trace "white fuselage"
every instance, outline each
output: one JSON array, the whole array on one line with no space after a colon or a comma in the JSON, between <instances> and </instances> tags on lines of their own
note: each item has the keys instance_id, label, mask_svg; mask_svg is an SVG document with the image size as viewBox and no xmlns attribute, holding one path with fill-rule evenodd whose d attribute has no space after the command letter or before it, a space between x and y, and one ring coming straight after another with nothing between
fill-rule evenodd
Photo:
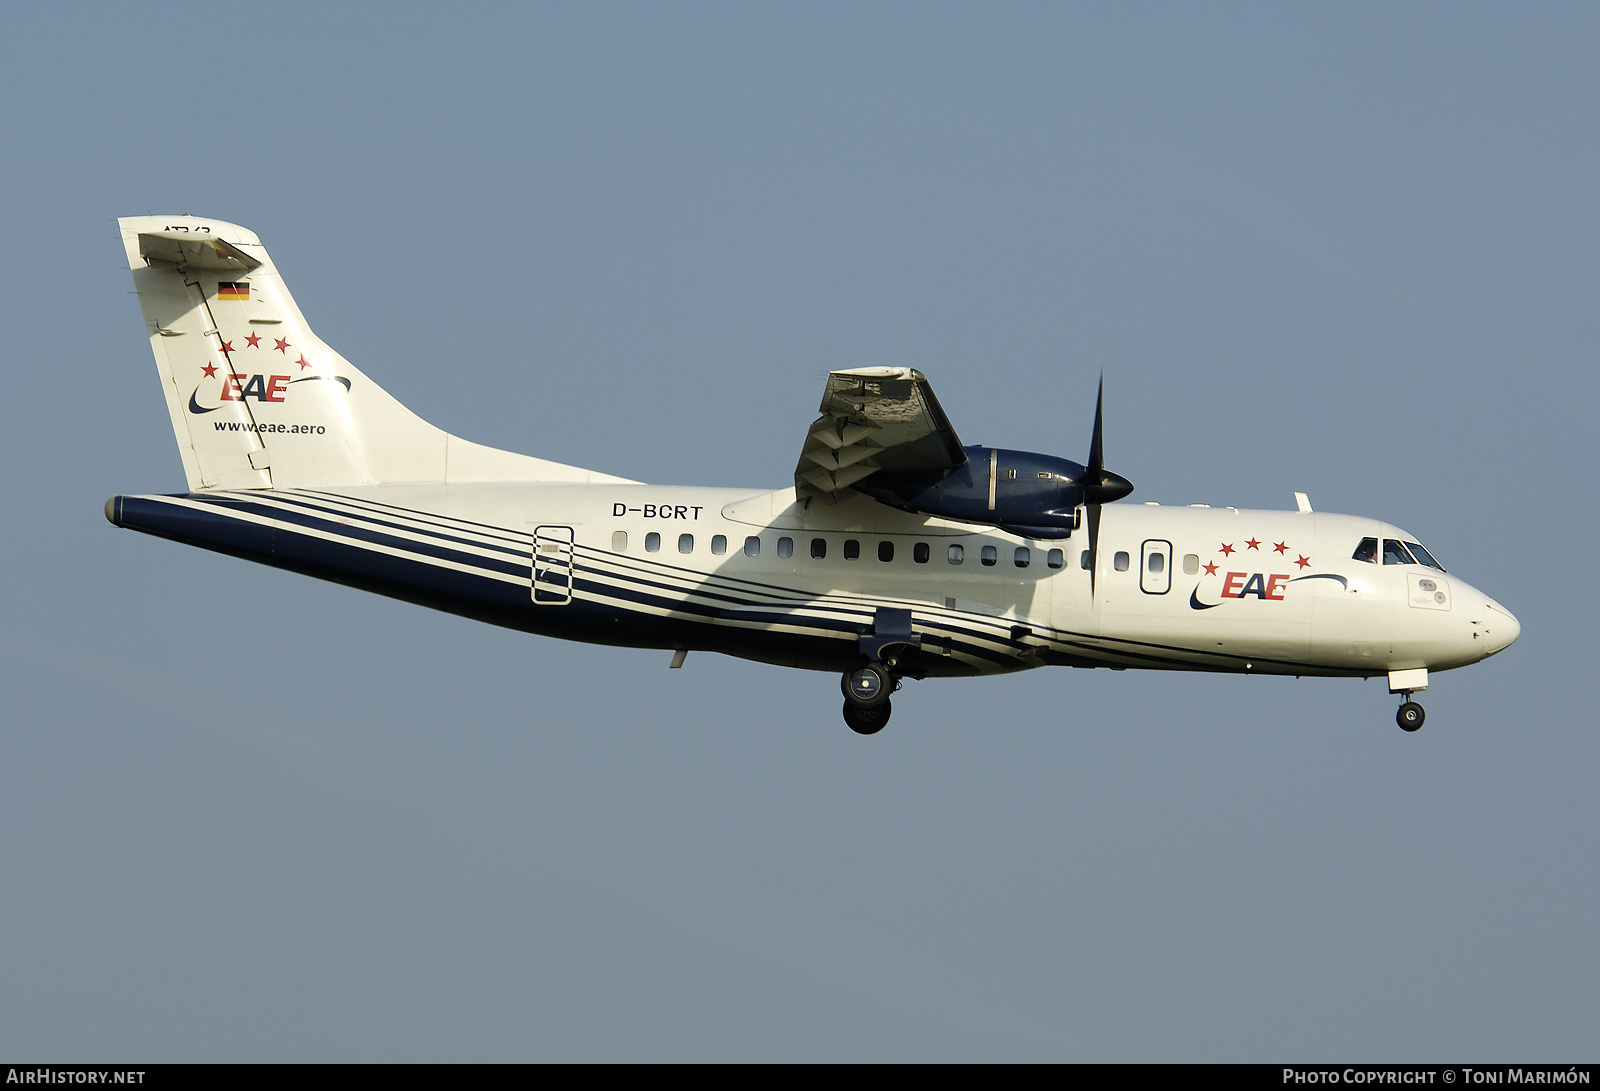
<instances>
[{"instance_id":1,"label":"white fuselage","mask_svg":"<svg viewBox=\"0 0 1600 1091\"><path fill-rule=\"evenodd\" d=\"M793 492L640 485L507 485L354 487L330 494L465 525L499 528L508 541L526 541L530 560L525 571L501 570L493 579L536 587L538 540L543 532L552 564L567 567L565 594L529 597L527 629L611 643L715 649L762 660L831 668L852 653L856 637L878 607L909 608L931 674L995 673L1050 663L1290 674L1373 675L1419 667L1437 671L1474 663L1513 642L1519 626L1508 612L1456 577L1425 565L1371 563L1351 556L1363 538L1416 540L1388 523L1337 514L1126 504L1105 506L1091 590L1086 532L1061 540L1028 540L995 529L908 514L860 496L836 505L796 504ZM579 621L599 608L608 620L599 633ZM257 502L295 504L297 499L257 493ZM361 528L360 514L347 512L339 526Z\"/></svg>"}]
</instances>

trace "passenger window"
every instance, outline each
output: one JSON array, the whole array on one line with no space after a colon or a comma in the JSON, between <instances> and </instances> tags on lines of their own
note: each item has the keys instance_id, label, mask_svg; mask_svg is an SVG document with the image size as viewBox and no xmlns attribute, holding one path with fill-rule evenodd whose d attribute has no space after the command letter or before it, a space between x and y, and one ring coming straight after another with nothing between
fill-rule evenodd
<instances>
[{"instance_id":1,"label":"passenger window","mask_svg":"<svg viewBox=\"0 0 1600 1091\"><path fill-rule=\"evenodd\" d=\"M749 557L756 557L760 555L761 545L761 539L757 536L750 536L746 538L744 545L744 554Z\"/></svg>"},{"instance_id":2,"label":"passenger window","mask_svg":"<svg viewBox=\"0 0 1600 1091\"><path fill-rule=\"evenodd\" d=\"M613 532L611 539L611 547L614 552L625 552L627 548L628 538L627 532L619 530Z\"/></svg>"},{"instance_id":3,"label":"passenger window","mask_svg":"<svg viewBox=\"0 0 1600 1091\"><path fill-rule=\"evenodd\" d=\"M656 532L651 532L646 534L645 543L645 551L652 553L659 551L661 542L660 534Z\"/></svg>"},{"instance_id":4,"label":"passenger window","mask_svg":"<svg viewBox=\"0 0 1600 1091\"><path fill-rule=\"evenodd\" d=\"M813 559L825 559L827 551L827 543L825 538L813 538L810 543L810 554Z\"/></svg>"},{"instance_id":5,"label":"passenger window","mask_svg":"<svg viewBox=\"0 0 1600 1091\"><path fill-rule=\"evenodd\" d=\"M964 547L959 544L951 544L948 548L948 563L952 565L961 565L964 561Z\"/></svg>"},{"instance_id":6,"label":"passenger window","mask_svg":"<svg viewBox=\"0 0 1600 1091\"><path fill-rule=\"evenodd\" d=\"M792 537L779 537L777 544L777 555L781 558L792 558L794 545Z\"/></svg>"},{"instance_id":7,"label":"passenger window","mask_svg":"<svg viewBox=\"0 0 1600 1091\"><path fill-rule=\"evenodd\" d=\"M1400 541L1388 539L1384 539L1382 545L1383 565L1402 565L1415 563Z\"/></svg>"},{"instance_id":8,"label":"passenger window","mask_svg":"<svg viewBox=\"0 0 1600 1091\"><path fill-rule=\"evenodd\" d=\"M1114 556L1114 569L1119 572L1128 570L1130 566L1130 556L1128 552L1122 551L1117 551Z\"/></svg>"},{"instance_id":9,"label":"passenger window","mask_svg":"<svg viewBox=\"0 0 1600 1091\"><path fill-rule=\"evenodd\" d=\"M681 554L689 554L693 552L694 546L694 538L692 534L685 533L679 535L678 542L678 552Z\"/></svg>"},{"instance_id":10,"label":"passenger window","mask_svg":"<svg viewBox=\"0 0 1600 1091\"><path fill-rule=\"evenodd\" d=\"M888 563L893 561L894 555L894 543L891 541L879 541L877 548L877 555L880 562Z\"/></svg>"},{"instance_id":11,"label":"passenger window","mask_svg":"<svg viewBox=\"0 0 1600 1091\"><path fill-rule=\"evenodd\" d=\"M1047 567L1053 570L1058 570L1064 567L1064 551L1058 548L1049 550L1047 554Z\"/></svg>"},{"instance_id":12,"label":"passenger window","mask_svg":"<svg viewBox=\"0 0 1600 1091\"><path fill-rule=\"evenodd\" d=\"M1084 570L1089 570L1091 563L1091 551L1085 550L1081 552L1080 561L1080 567Z\"/></svg>"},{"instance_id":13,"label":"passenger window","mask_svg":"<svg viewBox=\"0 0 1600 1091\"><path fill-rule=\"evenodd\" d=\"M1023 568L1029 567L1031 560L1031 550L1027 547L1017 547L1014 551L1014 567Z\"/></svg>"},{"instance_id":14,"label":"passenger window","mask_svg":"<svg viewBox=\"0 0 1600 1091\"><path fill-rule=\"evenodd\" d=\"M860 555L860 544L858 540L848 539L844 542L843 551L844 559L853 561L859 559ZM814 550L813 556L817 555Z\"/></svg>"},{"instance_id":15,"label":"passenger window","mask_svg":"<svg viewBox=\"0 0 1600 1091\"><path fill-rule=\"evenodd\" d=\"M1165 559L1163 554L1153 552L1149 555L1147 566L1150 573L1157 574L1164 572L1164 567Z\"/></svg>"},{"instance_id":16,"label":"passenger window","mask_svg":"<svg viewBox=\"0 0 1600 1091\"><path fill-rule=\"evenodd\" d=\"M915 563L922 564L928 563L930 559L930 548L928 543L919 542L914 544L913 551L913 559Z\"/></svg>"},{"instance_id":17,"label":"passenger window","mask_svg":"<svg viewBox=\"0 0 1600 1091\"><path fill-rule=\"evenodd\" d=\"M983 545L980 551L980 560L982 565L987 566L993 566L997 564L998 555L997 548L992 545Z\"/></svg>"},{"instance_id":18,"label":"passenger window","mask_svg":"<svg viewBox=\"0 0 1600 1091\"><path fill-rule=\"evenodd\" d=\"M1200 565L1198 555L1192 554L1186 554L1183 559L1183 570L1185 574L1193 575L1198 573Z\"/></svg>"},{"instance_id":19,"label":"passenger window","mask_svg":"<svg viewBox=\"0 0 1600 1091\"><path fill-rule=\"evenodd\" d=\"M725 554L727 550L727 538L723 535L715 535L711 542L711 554L720 556Z\"/></svg>"},{"instance_id":20,"label":"passenger window","mask_svg":"<svg viewBox=\"0 0 1600 1091\"><path fill-rule=\"evenodd\" d=\"M1368 563L1376 563L1378 543L1376 537L1368 537L1361 540L1352 555L1353 559Z\"/></svg>"}]
</instances>

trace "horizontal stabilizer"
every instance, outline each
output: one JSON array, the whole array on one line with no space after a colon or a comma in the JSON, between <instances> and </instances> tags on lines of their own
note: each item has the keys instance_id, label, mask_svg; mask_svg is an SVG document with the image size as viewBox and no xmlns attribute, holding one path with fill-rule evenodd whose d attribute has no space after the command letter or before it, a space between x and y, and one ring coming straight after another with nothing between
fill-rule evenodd
<instances>
[{"instance_id":1,"label":"horizontal stabilizer","mask_svg":"<svg viewBox=\"0 0 1600 1091\"><path fill-rule=\"evenodd\" d=\"M261 262L225 240L207 235L172 231L138 234L139 252L147 261L171 263L197 269L218 270L246 273L261 266Z\"/></svg>"}]
</instances>

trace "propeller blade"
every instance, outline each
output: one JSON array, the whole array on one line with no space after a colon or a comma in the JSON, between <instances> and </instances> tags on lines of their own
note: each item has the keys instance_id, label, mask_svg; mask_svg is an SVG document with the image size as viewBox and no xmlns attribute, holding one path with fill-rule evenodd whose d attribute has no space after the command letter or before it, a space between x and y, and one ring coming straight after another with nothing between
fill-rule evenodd
<instances>
[{"instance_id":1,"label":"propeller blade","mask_svg":"<svg viewBox=\"0 0 1600 1091\"><path fill-rule=\"evenodd\" d=\"M1100 378L1090 451L1085 484L1090 487L1098 486L1103 470L1102 412L1103 408L1103 374Z\"/></svg>"},{"instance_id":2,"label":"propeller blade","mask_svg":"<svg viewBox=\"0 0 1600 1091\"><path fill-rule=\"evenodd\" d=\"M1093 600L1098 562L1098 539L1101 509L1101 504L1089 504L1087 508L1090 541L1089 546L1089 566L1091 585L1091 603Z\"/></svg>"},{"instance_id":3,"label":"propeller blade","mask_svg":"<svg viewBox=\"0 0 1600 1091\"><path fill-rule=\"evenodd\" d=\"M1103 372L1099 386L1089 459L1085 469L1083 485L1083 502L1087 510L1090 540L1089 547L1091 597L1094 592L1098 566L1098 542L1102 504L1116 501L1130 494L1134 487L1126 478L1105 470L1103 462Z\"/></svg>"},{"instance_id":4,"label":"propeller blade","mask_svg":"<svg viewBox=\"0 0 1600 1091\"><path fill-rule=\"evenodd\" d=\"M1105 470L1103 462L1102 414L1103 406L1103 375L1097 402L1090 454L1084 477L1084 503L1096 505L1113 502L1130 494L1134 489L1132 483L1120 475Z\"/></svg>"},{"instance_id":5,"label":"propeller blade","mask_svg":"<svg viewBox=\"0 0 1600 1091\"><path fill-rule=\"evenodd\" d=\"M1086 467L1084 482L1084 493L1089 525L1089 538L1091 600L1094 594L1098 565L1098 542L1101 507L1098 498L1099 487L1103 474L1103 392L1104 382L1102 373L1099 383L1089 458Z\"/></svg>"}]
</instances>

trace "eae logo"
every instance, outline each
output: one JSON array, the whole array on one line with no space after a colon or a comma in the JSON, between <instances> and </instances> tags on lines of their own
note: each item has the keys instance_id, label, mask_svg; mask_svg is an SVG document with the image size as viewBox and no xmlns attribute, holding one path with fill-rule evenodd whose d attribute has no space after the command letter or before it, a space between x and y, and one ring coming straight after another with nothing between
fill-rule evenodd
<instances>
[{"instance_id":1,"label":"eae logo","mask_svg":"<svg viewBox=\"0 0 1600 1091\"><path fill-rule=\"evenodd\" d=\"M1263 602L1284 602L1286 585L1295 579L1288 574L1251 573L1230 571L1225 574L1220 596L1224 599L1239 599L1253 597ZM1223 603L1203 603L1198 599L1198 585L1191 593L1189 606L1196 610L1206 610L1218 607ZM1322 577L1298 577L1304 579ZM1342 581L1342 577L1331 577Z\"/></svg>"},{"instance_id":2,"label":"eae logo","mask_svg":"<svg viewBox=\"0 0 1600 1091\"><path fill-rule=\"evenodd\" d=\"M291 375L245 375L231 374L224 377L219 401L243 401L253 398L262 402L283 402L287 386L291 381Z\"/></svg>"},{"instance_id":3,"label":"eae logo","mask_svg":"<svg viewBox=\"0 0 1600 1091\"><path fill-rule=\"evenodd\" d=\"M1229 571L1222 575L1223 585L1219 593L1223 600L1252 597L1261 602L1284 602L1287 584L1309 579L1331 579L1346 584L1344 576L1327 573L1293 576L1287 573L1271 573ZM1252 537L1243 543L1243 549L1237 549L1233 542L1222 542L1216 551L1220 559L1209 562L1203 566L1206 578L1218 575L1219 569L1237 554L1241 560L1250 551L1260 551L1263 560L1275 554L1288 566L1290 556L1297 558L1292 562L1300 571L1312 566L1309 555L1292 552L1288 540L1275 542ZM1199 584L1191 592L1189 604L1193 610L1208 610L1221 606L1220 602L1204 603L1198 598Z\"/></svg>"},{"instance_id":4,"label":"eae logo","mask_svg":"<svg viewBox=\"0 0 1600 1091\"><path fill-rule=\"evenodd\" d=\"M310 375L296 379L289 375L271 374L228 373L220 375L221 385L217 405L204 406L199 403L198 397L201 386L207 385L203 379L191 394L188 407L190 414L200 415L213 412L222 407L222 403L247 403L252 400L262 404L269 403L280 404L285 402L289 386L301 383L326 381L339 384L348 392L351 388L351 381L347 377L334 375ZM218 369L209 364L204 370L213 378Z\"/></svg>"},{"instance_id":5,"label":"eae logo","mask_svg":"<svg viewBox=\"0 0 1600 1091\"><path fill-rule=\"evenodd\" d=\"M1273 574L1269 576L1259 573L1247 574L1243 572L1227 572L1220 597L1240 599L1251 595L1263 601L1284 601L1284 588L1291 579L1290 574Z\"/></svg>"},{"instance_id":6,"label":"eae logo","mask_svg":"<svg viewBox=\"0 0 1600 1091\"><path fill-rule=\"evenodd\" d=\"M294 361L287 361L287 354L295 346L286 338L268 338L252 330L239 349L234 349L234 340L225 340L218 334L213 349L220 352L225 362L220 367L209 360L200 367L204 377L191 394L188 409L196 415L217 411L223 402L248 403L251 399L261 404L286 402L287 386L305 382L334 381L350 391L351 379L336 375L314 374L295 378L290 374L249 373L233 370L235 353L246 354L279 352L286 366L293 363L303 372L314 367L302 351ZM221 384L217 405L203 406L198 401L199 390L210 380L220 378ZM242 284L223 284L224 288L244 289ZM269 339L274 342L270 347L262 343Z\"/></svg>"}]
</instances>

